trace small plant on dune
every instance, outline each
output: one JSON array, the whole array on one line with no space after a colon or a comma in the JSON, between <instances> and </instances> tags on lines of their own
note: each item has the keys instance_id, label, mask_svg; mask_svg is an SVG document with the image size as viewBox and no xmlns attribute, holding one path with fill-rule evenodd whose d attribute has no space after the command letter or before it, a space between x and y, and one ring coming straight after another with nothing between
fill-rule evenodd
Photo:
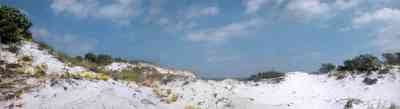
<instances>
[{"instance_id":1,"label":"small plant on dune","mask_svg":"<svg viewBox=\"0 0 400 109\"><path fill-rule=\"evenodd\" d=\"M97 80L101 80L105 81L109 80L110 77L108 75L101 73L97 75L96 78Z\"/></svg>"},{"instance_id":2,"label":"small plant on dune","mask_svg":"<svg viewBox=\"0 0 400 109\"><path fill-rule=\"evenodd\" d=\"M40 78L46 76L46 71L48 68L47 64L41 64L35 67L35 71L34 76L38 78Z\"/></svg>"},{"instance_id":3,"label":"small plant on dune","mask_svg":"<svg viewBox=\"0 0 400 109\"><path fill-rule=\"evenodd\" d=\"M18 63L26 65L30 65L32 62L32 57L28 56L24 56L20 58L17 60L17 64Z\"/></svg>"},{"instance_id":4,"label":"small plant on dune","mask_svg":"<svg viewBox=\"0 0 400 109\"><path fill-rule=\"evenodd\" d=\"M20 98L23 94L23 90L20 90L15 93L15 97Z\"/></svg>"},{"instance_id":5,"label":"small plant on dune","mask_svg":"<svg viewBox=\"0 0 400 109\"><path fill-rule=\"evenodd\" d=\"M143 71L144 70L138 67L132 67L134 68L129 68L121 70L122 71L113 72L111 75L114 79L119 80L134 81L138 81L140 76Z\"/></svg>"},{"instance_id":6,"label":"small plant on dune","mask_svg":"<svg viewBox=\"0 0 400 109\"><path fill-rule=\"evenodd\" d=\"M62 78L69 79L79 79L94 80L99 80L106 81L110 79L111 78L107 75L102 73L98 73L83 71L85 72L72 73L68 73L70 72L65 73L62 75L61 76Z\"/></svg>"},{"instance_id":7,"label":"small plant on dune","mask_svg":"<svg viewBox=\"0 0 400 109\"><path fill-rule=\"evenodd\" d=\"M183 108L185 109L201 109L197 107L198 106L192 105L188 105Z\"/></svg>"},{"instance_id":8,"label":"small plant on dune","mask_svg":"<svg viewBox=\"0 0 400 109\"><path fill-rule=\"evenodd\" d=\"M178 96L174 94L170 94L167 98L166 102L169 104L176 102L178 100Z\"/></svg>"}]
</instances>

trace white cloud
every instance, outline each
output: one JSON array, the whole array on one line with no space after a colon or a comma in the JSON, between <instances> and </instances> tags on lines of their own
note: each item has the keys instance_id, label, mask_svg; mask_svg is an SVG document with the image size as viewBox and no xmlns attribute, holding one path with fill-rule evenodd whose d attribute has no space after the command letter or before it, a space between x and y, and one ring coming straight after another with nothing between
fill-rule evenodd
<instances>
[{"instance_id":1,"label":"white cloud","mask_svg":"<svg viewBox=\"0 0 400 109\"><path fill-rule=\"evenodd\" d=\"M345 9L350 9L358 6L362 3L366 1L367 0L336 0L335 4L334 5L335 7L342 10Z\"/></svg>"},{"instance_id":2,"label":"white cloud","mask_svg":"<svg viewBox=\"0 0 400 109\"><path fill-rule=\"evenodd\" d=\"M139 8L140 2L137 0L112 0L112 2L108 3L108 4L100 2L99 0L51 0L52 2L50 7L52 8L55 13L60 14L66 14L75 16L79 18L95 18L109 20L113 22L113 23L124 24L129 24L132 17L137 16L140 12L138 8Z\"/></svg>"},{"instance_id":3,"label":"white cloud","mask_svg":"<svg viewBox=\"0 0 400 109\"><path fill-rule=\"evenodd\" d=\"M259 12L262 8L266 8L271 9L271 7L281 7L279 8L285 7L282 9L288 10L288 13L297 17L306 18L308 19L326 14L330 14L327 12L331 11L332 5L331 7L332 4L321 2L321 0L247 0L244 2L245 8L246 6L245 13L248 14L253 14ZM340 6L344 7L350 4L349 3L349 2L342 0L337 0L337 5ZM265 7L268 6L270 7Z\"/></svg>"},{"instance_id":4,"label":"white cloud","mask_svg":"<svg viewBox=\"0 0 400 109\"><path fill-rule=\"evenodd\" d=\"M387 8L383 8L371 13L365 13L360 16L356 17L353 19L353 23L357 25L363 25L367 24L376 23L387 25L390 25L394 23L397 24L400 22L400 10L396 9Z\"/></svg>"},{"instance_id":5,"label":"white cloud","mask_svg":"<svg viewBox=\"0 0 400 109\"><path fill-rule=\"evenodd\" d=\"M293 16L297 18L300 18L300 20L309 20L317 18L328 18L332 16L334 16L340 11L351 9L355 7L360 6L360 4L366 2L365 0L334 0L330 1L324 0L246 0L242 3L244 3L246 10L245 8L245 13L248 14L252 14L260 12L266 12L264 11L260 11L263 9L267 10L268 9L273 9L277 8L281 10L284 10L286 15L287 14Z\"/></svg>"},{"instance_id":6,"label":"white cloud","mask_svg":"<svg viewBox=\"0 0 400 109\"><path fill-rule=\"evenodd\" d=\"M332 11L331 10L331 8L329 4L328 3L324 3L319 0L292 0L287 6L287 8L291 15L304 18L309 19L316 17L320 17L322 16L332 14L328 12Z\"/></svg>"},{"instance_id":7,"label":"white cloud","mask_svg":"<svg viewBox=\"0 0 400 109\"><path fill-rule=\"evenodd\" d=\"M374 31L375 39L372 43L378 47L383 51L399 51L400 49L400 33L397 28L400 28L400 10L398 9L387 8L383 8L376 11L368 13L365 13L361 15L354 18L353 19L353 26L357 28L368 27L376 28L377 30L378 31Z\"/></svg>"},{"instance_id":8,"label":"white cloud","mask_svg":"<svg viewBox=\"0 0 400 109\"><path fill-rule=\"evenodd\" d=\"M219 42L224 41L230 38L239 36L244 35L248 33L252 30L264 24L265 22L261 19L250 19L252 20L242 22L234 23L229 24L218 28L209 29L201 31L192 32L188 34L188 36L189 40L194 41L198 41L215 42Z\"/></svg>"},{"instance_id":9,"label":"white cloud","mask_svg":"<svg viewBox=\"0 0 400 109\"><path fill-rule=\"evenodd\" d=\"M67 34L61 33L54 33L50 32L45 28L39 28L35 27L31 29L34 38L38 40L43 41L52 45L57 49L71 54L74 55L83 55L83 54L91 51L94 50L95 47L97 43L97 40L95 39L86 39L81 37L77 35L66 33Z\"/></svg>"},{"instance_id":10,"label":"white cloud","mask_svg":"<svg viewBox=\"0 0 400 109\"><path fill-rule=\"evenodd\" d=\"M269 0L246 0L244 3L246 7L245 13L250 14L255 13L262 8L263 5L268 3L271 1Z\"/></svg>"},{"instance_id":11,"label":"white cloud","mask_svg":"<svg viewBox=\"0 0 400 109\"><path fill-rule=\"evenodd\" d=\"M219 8L215 6L211 6L211 7L200 8L194 7L187 12L185 16L187 17L185 18L191 18L205 16L214 16L219 14Z\"/></svg>"}]
</instances>

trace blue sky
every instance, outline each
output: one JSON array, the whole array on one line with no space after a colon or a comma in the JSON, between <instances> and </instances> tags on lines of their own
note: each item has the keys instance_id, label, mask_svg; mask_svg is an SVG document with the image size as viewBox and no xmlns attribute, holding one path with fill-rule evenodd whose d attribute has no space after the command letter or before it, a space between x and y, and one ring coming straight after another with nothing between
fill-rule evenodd
<instances>
[{"instance_id":1,"label":"blue sky","mask_svg":"<svg viewBox=\"0 0 400 109\"><path fill-rule=\"evenodd\" d=\"M260 71L272 69L284 71L315 71L321 63L330 62L339 64L343 60L362 53L368 53L378 55L384 52L391 52L400 50L400 33L395 29L400 27L400 2L396 0L1 0L0 3L15 6L24 10L34 23L32 30L35 38L48 43L58 49L71 55L81 55L87 52L105 53L113 56L154 61L164 66L190 70L198 72L203 76L216 77L226 76L230 77L245 76Z\"/></svg>"}]
</instances>

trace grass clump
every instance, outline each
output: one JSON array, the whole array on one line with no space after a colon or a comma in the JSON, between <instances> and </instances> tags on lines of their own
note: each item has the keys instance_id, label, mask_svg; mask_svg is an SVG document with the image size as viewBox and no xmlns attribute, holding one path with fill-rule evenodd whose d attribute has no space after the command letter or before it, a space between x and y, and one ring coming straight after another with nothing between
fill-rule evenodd
<instances>
[{"instance_id":1,"label":"grass clump","mask_svg":"<svg viewBox=\"0 0 400 109\"><path fill-rule=\"evenodd\" d=\"M131 68L127 68L120 71L116 71L111 73L110 75L115 79L118 80L133 81L139 81L141 75L144 71L144 69L140 67L129 67Z\"/></svg>"},{"instance_id":2,"label":"grass clump","mask_svg":"<svg viewBox=\"0 0 400 109\"><path fill-rule=\"evenodd\" d=\"M169 95L166 101L169 105L170 104L176 102L178 100L178 96L174 94L170 94L172 95Z\"/></svg>"},{"instance_id":3,"label":"grass clump","mask_svg":"<svg viewBox=\"0 0 400 109\"><path fill-rule=\"evenodd\" d=\"M98 73L83 71L85 72L74 73L70 73L68 72L62 75L61 77L64 78L81 79L94 80L99 80L106 81L110 79L111 78L107 75L102 73Z\"/></svg>"},{"instance_id":4,"label":"grass clump","mask_svg":"<svg viewBox=\"0 0 400 109\"><path fill-rule=\"evenodd\" d=\"M188 105L183 108L185 109L201 109L197 107L198 106L192 105Z\"/></svg>"},{"instance_id":5,"label":"grass clump","mask_svg":"<svg viewBox=\"0 0 400 109\"><path fill-rule=\"evenodd\" d=\"M38 78L41 78L46 76L46 71L48 68L47 64L41 64L35 67L35 71L33 75Z\"/></svg>"}]
</instances>

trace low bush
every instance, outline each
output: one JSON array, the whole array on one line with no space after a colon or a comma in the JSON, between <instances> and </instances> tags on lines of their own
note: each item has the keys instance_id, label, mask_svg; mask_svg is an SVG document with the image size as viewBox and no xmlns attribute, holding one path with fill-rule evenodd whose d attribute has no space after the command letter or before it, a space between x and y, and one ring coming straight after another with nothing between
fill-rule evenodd
<instances>
[{"instance_id":1,"label":"low bush","mask_svg":"<svg viewBox=\"0 0 400 109\"><path fill-rule=\"evenodd\" d=\"M178 100L178 96L174 94L170 94L167 99L166 102L169 104L176 102Z\"/></svg>"},{"instance_id":2,"label":"low bush","mask_svg":"<svg viewBox=\"0 0 400 109\"><path fill-rule=\"evenodd\" d=\"M321 66L319 70L320 75L322 72L322 74L331 72L335 70L336 70L336 65L335 65L331 63L324 63L326 64L321 64Z\"/></svg>"},{"instance_id":3,"label":"low bush","mask_svg":"<svg viewBox=\"0 0 400 109\"><path fill-rule=\"evenodd\" d=\"M386 53L382 54L383 60L384 58L384 63L390 65L400 65L400 53L398 52L394 53Z\"/></svg>"},{"instance_id":4,"label":"low bush","mask_svg":"<svg viewBox=\"0 0 400 109\"><path fill-rule=\"evenodd\" d=\"M120 71L111 72L110 76L117 80L135 81L139 81L139 79L141 75L144 71L142 68L138 67L130 67L132 68L127 68Z\"/></svg>"},{"instance_id":5,"label":"low bush","mask_svg":"<svg viewBox=\"0 0 400 109\"><path fill-rule=\"evenodd\" d=\"M46 71L48 68L49 67L45 64L41 64L35 67L35 71L34 76L38 78L41 78L45 76L46 75Z\"/></svg>"},{"instance_id":6,"label":"low bush","mask_svg":"<svg viewBox=\"0 0 400 109\"><path fill-rule=\"evenodd\" d=\"M372 55L366 54L362 55L361 55L354 57L356 58L349 59L344 61L343 66L342 66L337 70L342 71L347 71L349 72L358 74L363 73L371 73L371 72L380 70L380 69L382 66L382 62L376 57Z\"/></svg>"},{"instance_id":7,"label":"low bush","mask_svg":"<svg viewBox=\"0 0 400 109\"><path fill-rule=\"evenodd\" d=\"M367 54L363 54L355 57L351 59L345 60L343 63L343 65L339 65L336 69L336 72L334 72L333 76L337 77L337 79L341 79L347 76L348 75L355 75L364 74L369 75L373 73L371 72L381 71L383 68L383 63L376 57L372 55Z\"/></svg>"},{"instance_id":8,"label":"low bush","mask_svg":"<svg viewBox=\"0 0 400 109\"><path fill-rule=\"evenodd\" d=\"M248 80L254 81L258 81L266 79L272 79L277 81L275 82L279 82L282 81L285 77L285 73L272 70L270 71L262 72L258 73L255 75L250 76Z\"/></svg>"}]
</instances>

